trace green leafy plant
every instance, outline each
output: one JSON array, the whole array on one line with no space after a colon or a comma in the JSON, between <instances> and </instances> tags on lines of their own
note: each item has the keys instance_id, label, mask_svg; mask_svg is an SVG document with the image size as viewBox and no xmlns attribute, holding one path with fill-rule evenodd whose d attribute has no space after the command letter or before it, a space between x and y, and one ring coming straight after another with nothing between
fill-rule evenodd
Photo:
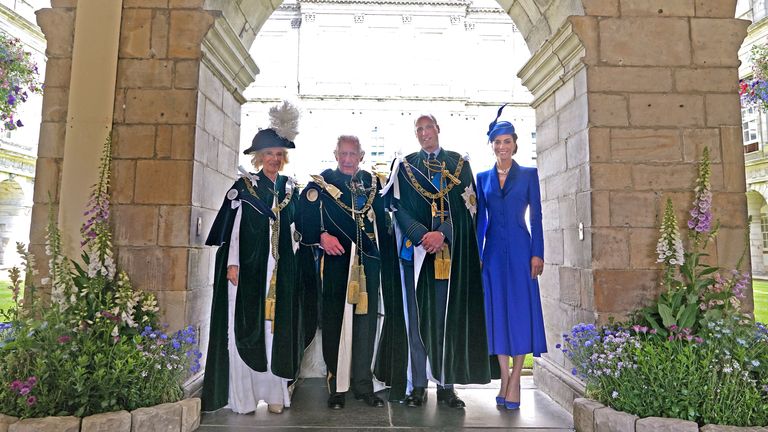
<instances>
[{"instance_id":1,"label":"green leafy plant","mask_svg":"<svg viewBox=\"0 0 768 432\"><path fill-rule=\"evenodd\" d=\"M60 234L52 213L49 219L46 252L49 257L49 273L41 279L43 287L50 287L50 303L37 300L38 289L33 281L37 273L34 256L19 244L25 269L11 271L15 305L0 314L8 321L0 325L0 409L5 414L23 417L58 415L84 416L102 412L131 409L179 400L183 395L181 381L200 369L195 328L190 327L168 334L158 322L158 306L154 295L134 289L126 273L117 269L109 226L109 181L112 143L107 139L102 154L99 180L94 187L86 213L87 219L81 231L83 236L81 262L63 256ZM18 295L23 275L27 303Z\"/></svg>"},{"instance_id":2,"label":"green leafy plant","mask_svg":"<svg viewBox=\"0 0 768 432\"><path fill-rule=\"evenodd\" d=\"M22 122L17 116L17 110L20 104L27 100L30 95L42 92L42 87L38 79L38 70L36 64L32 61L30 53L25 51L22 44L18 38L14 38L0 31L0 119L4 128L9 131L23 126Z\"/></svg>"},{"instance_id":3,"label":"green leafy plant","mask_svg":"<svg viewBox=\"0 0 768 432\"><path fill-rule=\"evenodd\" d=\"M717 320L729 314L738 314L740 303L750 279L749 274L738 271L747 251L748 241L736 269L726 272L719 267L704 262L708 255L705 251L708 243L717 237L719 222L714 222L711 209L712 197L710 182L711 173L709 149L705 148L699 164L693 204L687 226L689 250L684 249L671 199L667 200L656 251L658 255L657 262L663 265L662 285L665 289L654 304L640 310L634 322L649 326L662 336L667 336L669 327L688 329L694 333L708 320Z\"/></svg>"}]
</instances>

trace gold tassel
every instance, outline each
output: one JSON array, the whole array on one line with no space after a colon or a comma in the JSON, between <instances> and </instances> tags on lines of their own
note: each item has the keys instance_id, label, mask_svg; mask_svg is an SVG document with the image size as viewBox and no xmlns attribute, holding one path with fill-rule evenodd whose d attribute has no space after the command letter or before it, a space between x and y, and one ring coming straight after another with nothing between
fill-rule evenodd
<instances>
[{"instance_id":1,"label":"gold tassel","mask_svg":"<svg viewBox=\"0 0 768 432\"><path fill-rule=\"evenodd\" d=\"M368 313L368 298L367 291L361 291L359 294L359 299L355 309L355 314L360 315L364 315Z\"/></svg>"},{"instance_id":2,"label":"gold tassel","mask_svg":"<svg viewBox=\"0 0 768 432\"><path fill-rule=\"evenodd\" d=\"M265 320L274 321L275 313L275 304L276 282L277 272L273 271L270 281L269 289L266 301L265 302ZM274 332L274 326L273 329Z\"/></svg>"},{"instance_id":3,"label":"gold tassel","mask_svg":"<svg viewBox=\"0 0 768 432\"><path fill-rule=\"evenodd\" d=\"M357 304L359 300L359 296L360 288L358 281L353 280L348 283L348 303L353 304Z\"/></svg>"},{"instance_id":4,"label":"gold tassel","mask_svg":"<svg viewBox=\"0 0 768 432\"><path fill-rule=\"evenodd\" d=\"M350 279L348 283L348 297L347 301L351 304L357 304L359 300L360 286L360 271L359 258L355 257L356 261L352 266Z\"/></svg>"},{"instance_id":5,"label":"gold tassel","mask_svg":"<svg viewBox=\"0 0 768 432\"><path fill-rule=\"evenodd\" d=\"M448 280L449 278L451 266L450 253L445 246L439 253L435 259L435 280Z\"/></svg>"},{"instance_id":6,"label":"gold tassel","mask_svg":"<svg viewBox=\"0 0 768 432\"><path fill-rule=\"evenodd\" d=\"M271 298L267 298L265 302L265 320L274 321L275 311L275 299Z\"/></svg>"},{"instance_id":7,"label":"gold tassel","mask_svg":"<svg viewBox=\"0 0 768 432\"><path fill-rule=\"evenodd\" d=\"M355 310L355 314L362 315L367 314L368 310L368 298L366 286L367 282L363 267L361 265L359 278L360 282L360 286L357 305Z\"/></svg>"}]
</instances>

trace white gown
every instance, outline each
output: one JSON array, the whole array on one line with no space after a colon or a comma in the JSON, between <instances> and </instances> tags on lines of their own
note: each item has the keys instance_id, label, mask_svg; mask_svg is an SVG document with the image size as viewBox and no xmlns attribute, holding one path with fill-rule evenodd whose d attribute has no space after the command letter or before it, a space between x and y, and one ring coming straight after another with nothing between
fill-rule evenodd
<instances>
[{"instance_id":1,"label":"white gown","mask_svg":"<svg viewBox=\"0 0 768 432\"><path fill-rule=\"evenodd\" d=\"M287 385L288 380L274 375L271 371L271 356L273 337L271 321L265 321L265 343L268 366L268 372L258 372L253 370L242 361L236 349L234 330L234 312L237 287L229 281L228 286L228 340L229 362L229 384L228 407L234 412L244 414L255 411L260 399L269 404L281 404L286 407L290 407L290 396ZM230 244L228 265L239 265L239 229L241 220L242 208L238 208L233 227ZM269 288L269 282L275 262L271 252L271 242L266 242L270 246L267 276L264 282L265 296Z\"/></svg>"}]
</instances>

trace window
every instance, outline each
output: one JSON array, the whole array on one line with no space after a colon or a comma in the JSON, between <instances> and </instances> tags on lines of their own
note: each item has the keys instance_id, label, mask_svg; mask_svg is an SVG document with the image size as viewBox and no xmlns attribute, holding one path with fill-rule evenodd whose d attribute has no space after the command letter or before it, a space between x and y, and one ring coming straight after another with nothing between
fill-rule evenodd
<instances>
[{"instance_id":1,"label":"window","mask_svg":"<svg viewBox=\"0 0 768 432\"><path fill-rule=\"evenodd\" d=\"M753 0L753 22L757 22L764 18L768 15L768 8L767 6L768 0Z\"/></svg>"},{"instance_id":2,"label":"window","mask_svg":"<svg viewBox=\"0 0 768 432\"><path fill-rule=\"evenodd\" d=\"M743 137L744 153L750 153L759 150L759 110L754 107L746 107L742 109L742 127Z\"/></svg>"},{"instance_id":3,"label":"window","mask_svg":"<svg viewBox=\"0 0 768 432\"><path fill-rule=\"evenodd\" d=\"M764 213L761 216L761 232L763 244L763 252L768 254L768 215Z\"/></svg>"}]
</instances>

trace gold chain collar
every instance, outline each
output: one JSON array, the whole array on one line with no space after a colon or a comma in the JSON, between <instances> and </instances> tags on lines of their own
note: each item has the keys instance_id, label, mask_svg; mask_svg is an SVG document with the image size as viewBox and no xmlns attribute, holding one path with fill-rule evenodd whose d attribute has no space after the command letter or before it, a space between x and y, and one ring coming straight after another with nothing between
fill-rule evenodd
<instances>
[{"instance_id":1,"label":"gold chain collar","mask_svg":"<svg viewBox=\"0 0 768 432\"><path fill-rule=\"evenodd\" d=\"M338 205L353 215L360 215L368 212L372 205L374 199L376 195L376 186L372 181L371 191L368 196L366 202L361 209L355 209L347 205L334 195L333 191L329 190L330 186L334 186L324 182L318 182L316 178L316 184L317 184L328 193L328 194L335 202ZM350 187L350 194L353 203L356 195L352 192Z\"/></svg>"},{"instance_id":2,"label":"gold chain collar","mask_svg":"<svg viewBox=\"0 0 768 432\"><path fill-rule=\"evenodd\" d=\"M453 175L446 170L442 170L443 177L449 177L451 181L447 184L445 188L441 188L437 193L432 193L423 188L416 178L411 168L411 164L406 160L403 160L403 164L412 186L423 196L434 200L442 198L450 192L454 186L460 184L459 177L463 167L464 159L460 157Z\"/></svg>"},{"instance_id":3,"label":"gold chain collar","mask_svg":"<svg viewBox=\"0 0 768 432\"><path fill-rule=\"evenodd\" d=\"M277 206L272 208L272 209L276 216L278 216L277 214L288 205L292 197L293 192L295 188L290 188L285 197ZM243 177L246 188L251 195L258 199L256 192L250 179L246 177ZM276 190L274 191L268 189L274 196L278 196L278 192Z\"/></svg>"}]
</instances>

